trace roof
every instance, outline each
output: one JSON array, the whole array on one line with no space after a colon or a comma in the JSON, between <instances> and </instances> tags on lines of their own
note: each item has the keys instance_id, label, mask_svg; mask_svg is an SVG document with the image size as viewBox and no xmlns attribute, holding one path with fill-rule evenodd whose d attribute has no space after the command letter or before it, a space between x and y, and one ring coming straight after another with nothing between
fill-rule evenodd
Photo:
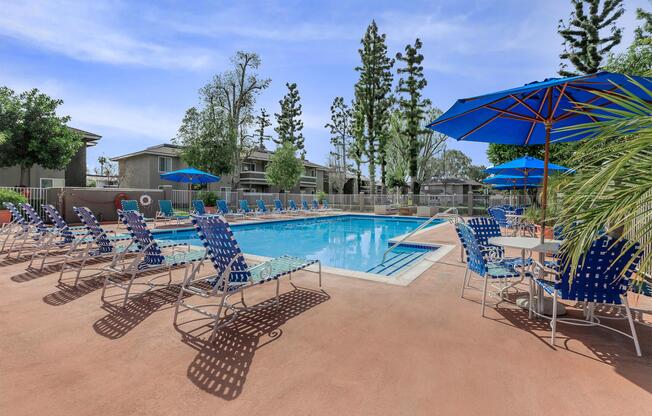
<instances>
[{"instance_id":1,"label":"roof","mask_svg":"<svg viewBox=\"0 0 652 416\"><path fill-rule=\"evenodd\" d=\"M114 157L109 160L116 161L147 154L151 155L164 156L179 157L181 152L182 146L168 143L152 146L140 151L134 152L119 156ZM259 148L254 150L248 158L249 159L268 161L271 159L271 155L275 152L268 150ZM322 170L327 170L327 167L315 163L304 159L304 166L313 167Z\"/></svg>"},{"instance_id":2,"label":"roof","mask_svg":"<svg viewBox=\"0 0 652 416\"><path fill-rule=\"evenodd\" d=\"M68 130L69 129L82 135L82 140L86 141L86 146L92 146L96 145L99 140L103 137L99 135L94 133L68 126Z\"/></svg>"},{"instance_id":3,"label":"roof","mask_svg":"<svg viewBox=\"0 0 652 416\"><path fill-rule=\"evenodd\" d=\"M160 145L151 146L143 150L130 153L123 155L110 158L111 161L116 161L138 156L143 155L152 155L163 156L178 157L181 152L181 146L169 143L159 144Z\"/></svg>"},{"instance_id":4,"label":"roof","mask_svg":"<svg viewBox=\"0 0 652 416\"><path fill-rule=\"evenodd\" d=\"M483 184L473 180L464 178L450 178L442 179L436 178L438 179L432 179L429 181L422 183L421 185L435 186L438 185L465 185L478 186L482 186Z\"/></svg>"}]
</instances>

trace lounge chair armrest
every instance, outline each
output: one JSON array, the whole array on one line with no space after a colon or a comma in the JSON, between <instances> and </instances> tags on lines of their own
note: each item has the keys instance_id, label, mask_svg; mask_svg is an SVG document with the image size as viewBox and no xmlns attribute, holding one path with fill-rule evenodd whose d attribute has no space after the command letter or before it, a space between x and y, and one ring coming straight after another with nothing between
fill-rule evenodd
<instances>
[{"instance_id":1,"label":"lounge chair armrest","mask_svg":"<svg viewBox=\"0 0 652 416\"><path fill-rule=\"evenodd\" d=\"M538 261L533 259L531 266L531 273L534 279L539 280L550 280L545 277L552 276L555 281L559 280L560 272L549 267L543 264Z\"/></svg>"},{"instance_id":2,"label":"lounge chair armrest","mask_svg":"<svg viewBox=\"0 0 652 416\"><path fill-rule=\"evenodd\" d=\"M495 246L489 246L479 245L480 250L488 261L496 262L501 260L503 256L499 248Z\"/></svg>"},{"instance_id":3,"label":"lounge chair armrest","mask_svg":"<svg viewBox=\"0 0 652 416\"><path fill-rule=\"evenodd\" d=\"M230 280L230 275L232 271L233 264L238 260L241 255L242 257L242 253L237 253L236 255L231 258L229 262L225 268L223 273L222 274L221 280L228 283ZM213 289L212 294L215 295L219 289L220 285L218 279L218 284L215 285Z\"/></svg>"}]
</instances>

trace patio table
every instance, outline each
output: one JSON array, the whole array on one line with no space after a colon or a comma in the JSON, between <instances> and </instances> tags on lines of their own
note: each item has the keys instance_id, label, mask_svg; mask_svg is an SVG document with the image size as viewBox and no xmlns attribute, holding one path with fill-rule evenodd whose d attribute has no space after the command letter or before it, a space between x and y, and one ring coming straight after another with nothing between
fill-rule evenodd
<instances>
[{"instance_id":1,"label":"patio table","mask_svg":"<svg viewBox=\"0 0 652 416\"><path fill-rule=\"evenodd\" d=\"M553 254L557 252L562 242L561 240L545 240L543 244L538 237L521 237L513 236L511 237L492 237L488 239L488 243L493 245L512 248L520 249L523 265L525 262L525 255L526 251ZM538 285L533 285L531 281L529 290L532 291L534 286L536 286L537 292L536 297L535 312L543 314L547 310L552 311L552 301L543 301L543 295L542 291ZM516 305L524 309L529 309L529 295L526 297L522 297L516 300ZM558 303L557 313L560 315L565 314L565 307L560 303ZM521 282L525 277L525 267L521 267ZM548 306L545 302L549 302Z\"/></svg>"}]
</instances>

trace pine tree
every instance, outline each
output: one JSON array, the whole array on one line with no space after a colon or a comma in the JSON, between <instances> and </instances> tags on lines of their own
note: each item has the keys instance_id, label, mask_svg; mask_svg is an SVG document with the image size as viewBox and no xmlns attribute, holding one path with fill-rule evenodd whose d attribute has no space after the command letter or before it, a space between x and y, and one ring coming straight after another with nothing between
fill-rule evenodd
<instances>
[{"instance_id":1,"label":"pine tree","mask_svg":"<svg viewBox=\"0 0 652 416\"><path fill-rule=\"evenodd\" d=\"M643 21L642 26L637 27L635 30L635 39L638 41L652 38L652 12L648 12L641 8L636 8L636 15L637 19Z\"/></svg>"},{"instance_id":2,"label":"pine tree","mask_svg":"<svg viewBox=\"0 0 652 416\"><path fill-rule=\"evenodd\" d=\"M274 113L277 120L277 126L275 130L278 136L274 141L276 144L281 145L285 143L290 143L299 151L302 158L305 158L304 137L302 133L303 123L300 117L302 114L302 106L300 102L300 96L296 83L285 83L288 90L287 94L279 102L281 109L280 113Z\"/></svg>"},{"instance_id":3,"label":"pine tree","mask_svg":"<svg viewBox=\"0 0 652 416\"><path fill-rule=\"evenodd\" d=\"M351 143L352 129L352 110L344 101L343 97L336 97L331 106L331 123L327 123L324 127L328 128L331 134L331 140L334 150L331 154L333 158L333 163L341 170L340 174L346 175L350 167L347 158Z\"/></svg>"},{"instance_id":4,"label":"pine tree","mask_svg":"<svg viewBox=\"0 0 652 416\"><path fill-rule=\"evenodd\" d=\"M359 79L355 86L355 105L354 114L360 124L356 130L360 144L364 143L364 152L367 156L371 188L371 193L375 195L376 164L380 164L382 174L386 165L384 147L387 141L383 132L388 128L392 99L390 94L393 78L391 70L395 61L387 56L387 47L385 42L386 34L379 34L377 24L373 20L361 41L362 46L359 50L361 65L355 68L359 73ZM384 192L385 184L385 179L383 174L382 180Z\"/></svg>"},{"instance_id":5,"label":"pine tree","mask_svg":"<svg viewBox=\"0 0 652 416\"><path fill-rule=\"evenodd\" d=\"M420 146L419 136L423 131L422 122L426 108L430 105L430 101L422 98L422 91L427 84L421 64L424 58L419 52L422 46L421 41L417 38L414 45L406 45L404 54L400 52L396 54L396 59L404 63L405 67L397 69L397 73L405 75L398 81L397 90L399 108L405 121L405 135L408 139L409 149L409 165L408 172L411 178L411 189L414 194L420 194L420 185L417 180Z\"/></svg>"},{"instance_id":6,"label":"pine tree","mask_svg":"<svg viewBox=\"0 0 652 416\"><path fill-rule=\"evenodd\" d=\"M574 10L571 14L568 22L559 21L558 32L564 39L564 51L559 55L562 60L560 67L559 74L563 76L570 76L595 73L600 70L603 59L612 48L620 43L623 29L616 26L616 21L624 14L623 0L603 0L602 5L600 0L571 0ZM575 70L568 70L568 62L574 66ZM600 32L608 29L609 33L604 35Z\"/></svg>"},{"instance_id":7,"label":"pine tree","mask_svg":"<svg viewBox=\"0 0 652 416\"><path fill-rule=\"evenodd\" d=\"M259 149L264 150L265 148L264 141L268 140L272 137L265 134L265 128L271 126L270 116L263 107L260 112L260 115L256 116L255 124L256 126L255 133L258 140L258 145Z\"/></svg>"}]
</instances>

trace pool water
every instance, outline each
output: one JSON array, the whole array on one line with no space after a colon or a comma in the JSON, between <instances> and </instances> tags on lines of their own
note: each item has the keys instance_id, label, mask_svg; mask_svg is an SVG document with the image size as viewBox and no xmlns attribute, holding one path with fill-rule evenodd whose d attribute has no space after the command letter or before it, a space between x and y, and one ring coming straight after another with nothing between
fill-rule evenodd
<instances>
[{"instance_id":1,"label":"pool water","mask_svg":"<svg viewBox=\"0 0 652 416\"><path fill-rule=\"evenodd\" d=\"M380 266L385 251L389 246L390 239L412 231L428 219L424 218L396 217L380 217L361 215L341 215L336 216L247 224L232 224L231 228L243 252L249 254L270 257L289 255L319 260L326 266L390 275L410 264L433 248L408 244L397 248L389 255L384 265ZM184 241L194 245L202 245L193 230L156 232L157 238ZM428 227L435 225L442 221L435 220Z\"/></svg>"}]
</instances>

